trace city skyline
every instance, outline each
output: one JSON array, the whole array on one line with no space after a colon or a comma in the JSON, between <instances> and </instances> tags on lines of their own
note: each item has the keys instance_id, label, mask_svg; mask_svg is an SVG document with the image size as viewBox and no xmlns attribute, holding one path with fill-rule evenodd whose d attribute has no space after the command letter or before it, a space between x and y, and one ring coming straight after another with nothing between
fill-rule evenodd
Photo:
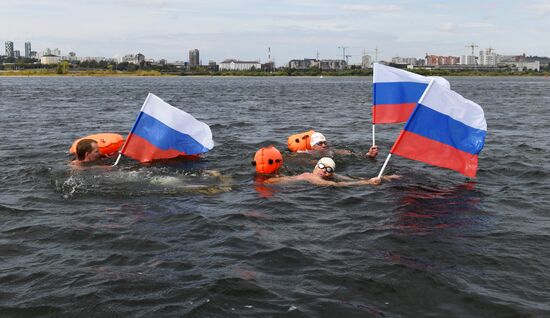
<instances>
[{"instance_id":1,"label":"city skyline","mask_svg":"<svg viewBox=\"0 0 550 318\"><path fill-rule=\"evenodd\" d=\"M550 56L550 48L544 41L550 34L550 2L546 1L450 1L443 3L439 1L341 1L337 4L322 0L305 0L298 4L286 0L275 3L264 1L206 1L199 4L193 1L157 0L117 0L113 1L99 0L93 3L75 3L64 0L35 1L21 0L5 7L0 25L0 41L14 41L16 50L24 51L24 42L31 42L34 50L57 47L65 54L72 50L79 56L103 56L109 58L141 53L148 58L186 61L190 50L199 49L203 65L209 60L220 61L230 58L267 62L268 46L275 63L282 64L293 59L316 57L317 51L321 59L342 59L344 46L350 63L360 64L363 51L374 57L378 47L378 60L390 60L393 56L412 57L423 57L426 53L442 55L461 55L470 54L469 43L478 45L476 52L492 46L498 54L520 54Z\"/></svg>"}]
</instances>

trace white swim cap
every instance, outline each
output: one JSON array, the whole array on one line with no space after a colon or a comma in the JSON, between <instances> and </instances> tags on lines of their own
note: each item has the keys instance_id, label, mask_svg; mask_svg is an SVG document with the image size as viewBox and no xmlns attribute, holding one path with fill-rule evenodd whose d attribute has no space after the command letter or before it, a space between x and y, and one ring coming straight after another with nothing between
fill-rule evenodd
<instances>
[{"instance_id":1,"label":"white swim cap","mask_svg":"<svg viewBox=\"0 0 550 318\"><path fill-rule=\"evenodd\" d=\"M318 132L315 132L311 135L310 140L310 144L312 147L318 143L321 142L326 142L326 139L324 135Z\"/></svg>"},{"instance_id":2,"label":"white swim cap","mask_svg":"<svg viewBox=\"0 0 550 318\"><path fill-rule=\"evenodd\" d=\"M321 163L325 166L327 167L331 167L335 172L335 167L336 165L332 158L326 157L322 157L317 163L317 165Z\"/></svg>"}]
</instances>

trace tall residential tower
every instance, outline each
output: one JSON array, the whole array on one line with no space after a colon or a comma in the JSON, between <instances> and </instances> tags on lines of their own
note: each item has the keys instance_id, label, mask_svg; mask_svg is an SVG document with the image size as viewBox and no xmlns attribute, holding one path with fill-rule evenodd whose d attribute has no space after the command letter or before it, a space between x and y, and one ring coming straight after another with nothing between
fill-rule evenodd
<instances>
[{"instance_id":1,"label":"tall residential tower","mask_svg":"<svg viewBox=\"0 0 550 318\"><path fill-rule=\"evenodd\" d=\"M14 57L14 43L11 41L6 41L5 44L5 55L8 57Z\"/></svg>"},{"instance_id":2,"label":"tall residential tower","mask_svg":"<svg viewBox=\"0 0 550 318\"><path fill-rule=\"evenodd\" d=\"M29 42L25 42L25 58L30 58L31 56L31 43Z\"/></svg>"},{"instance_id":3,"label":"tall residential tower","mask_svg":"<svg viewBox=\"0 0 550 318\"><path fill-rule=\"evenodd\" d=\"M199 51L198 49L194 49L189 51L189 65L188 63L189 68L193 68L200 65L199 55Z\"/></svg>"}]
</instances>

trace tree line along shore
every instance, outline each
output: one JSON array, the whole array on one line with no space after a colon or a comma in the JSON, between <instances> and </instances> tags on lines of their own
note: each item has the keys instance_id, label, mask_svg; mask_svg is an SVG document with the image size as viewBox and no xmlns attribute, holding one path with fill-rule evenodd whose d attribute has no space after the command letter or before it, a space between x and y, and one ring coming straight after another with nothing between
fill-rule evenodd
<instances>
[{"instance_id":1,"label":"tree line along shore","mask_svg":"<svg viewBox=\"0 0 550 318\"><path fill-rule=\"evenodd\" d=\"M83 63L77 66L72 65L65 61L54 65L31 64L11 65L0 70L0 76L372 76L372 69L361 69L357 68L341 70L322 70L318 68L298 69L283 67L272 70L245 70L241 71L217 70L212 70L205 66L199 66L189 70L184 70L173 65L139 65L128 63L109 63L105 62ZM548 77L550 73L550 65L538 71L530 70L519 71L510 69L485 70L467 69L431 69L415 68L408 71L427 76L543 76Z\"/></svg>"}]
</instances>

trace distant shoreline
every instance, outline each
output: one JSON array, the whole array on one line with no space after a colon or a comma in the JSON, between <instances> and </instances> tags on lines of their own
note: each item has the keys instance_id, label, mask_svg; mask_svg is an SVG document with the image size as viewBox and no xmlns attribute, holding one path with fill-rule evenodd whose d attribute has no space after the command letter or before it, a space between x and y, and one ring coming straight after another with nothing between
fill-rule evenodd
<instances>
[{"instance_id":1,"label":"distant shoreline","mask_svg":"<svg viewBox=\"0 0 550 318\"><path fill-rule=\"evenodd\" d=\"M0 77L322 77L367 77L372 76L372 70L348 70L338 71L316 72L312 74L309 70L303 71L299 70L281 71L270 73L263 71L238 71L224 72L202 73L185 72L177 73L163 73L159 71L147 70L142 70L129 72L123 71L97 70L75 71L71 71L65 74L59 74L54 71L46 71L42 69L40 70L0 71ZM417 74L428 76L438 76L461 77L467 76L486 77L542 77L549 78L550 72L546 71L536 72L480 71L418 70Z\"/></svg>"}]
</instances>

